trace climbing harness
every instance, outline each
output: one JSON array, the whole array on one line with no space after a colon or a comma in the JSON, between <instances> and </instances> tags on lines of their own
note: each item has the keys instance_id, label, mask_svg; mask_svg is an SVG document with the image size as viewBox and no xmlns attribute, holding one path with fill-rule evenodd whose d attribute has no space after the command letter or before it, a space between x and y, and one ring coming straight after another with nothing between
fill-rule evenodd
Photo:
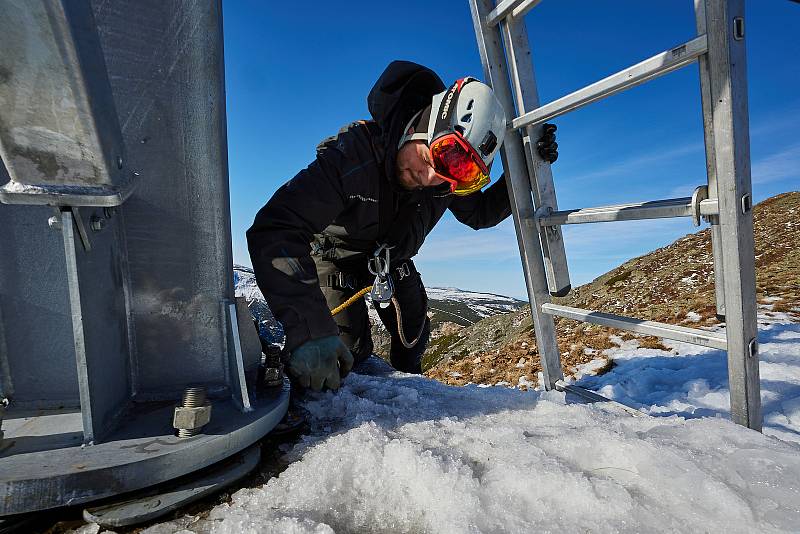
<instances>
[{"instance_id":1,"label":"climbing harness","mask_svg":"<svg viewBox=\"0 0 800 534\"><path fill-rule=\"evenodd\" d=\"M389 303L393 304L395 309L399 338L405 348L413 348L420 340L424 332L426 321L423 321L419 331L413 341L409 342L404 334L403 321L399 303L394 293L394 284L390 272L390 247L383 243L368 261L368 271L376 277L373 285L365 287L341 304L331 310L331 315L335 316L364 296L369 293L372 301L382 308L388 307ZM408 264L404 263L396 268L400 280L411 274Z\"/></svg>"}]
</instances>

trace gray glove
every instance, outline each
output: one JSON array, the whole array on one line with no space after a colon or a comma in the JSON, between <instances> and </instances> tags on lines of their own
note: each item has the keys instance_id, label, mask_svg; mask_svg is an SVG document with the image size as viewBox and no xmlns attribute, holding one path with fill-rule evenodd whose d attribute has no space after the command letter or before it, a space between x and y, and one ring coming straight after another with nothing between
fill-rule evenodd
<instances>
[{"instance_id":1,"label":"gray glove","mask_svg":"<svg viewBox=\"0 0 800 534\"><path fill-rule=\"evenodd\" d=\"M322 338L310 340L301 345L291 352L288 364L288 373L299 382L302 387L320 391L326 387L334 390L340 387L340 379L347 375L353 366L354 359L351 353L338 336L329 336Z\"/></svg>"}]
</instances>

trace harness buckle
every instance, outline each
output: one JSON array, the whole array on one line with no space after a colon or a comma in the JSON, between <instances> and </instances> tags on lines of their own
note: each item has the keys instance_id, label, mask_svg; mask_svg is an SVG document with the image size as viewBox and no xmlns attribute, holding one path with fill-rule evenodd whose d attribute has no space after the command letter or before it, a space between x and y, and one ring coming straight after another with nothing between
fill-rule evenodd
<instances>
[{"instance_id":1,"label":"harness buckle","mask_svg":"<svg viewBox=\"0 0 800 534\"><path fill-rule=\"evenodd\" d=\"M397 273L398 281L402 281L406 277L411 275L410 269L407 263L405 262L396 268Z\"/></svg>"}]
</instances>

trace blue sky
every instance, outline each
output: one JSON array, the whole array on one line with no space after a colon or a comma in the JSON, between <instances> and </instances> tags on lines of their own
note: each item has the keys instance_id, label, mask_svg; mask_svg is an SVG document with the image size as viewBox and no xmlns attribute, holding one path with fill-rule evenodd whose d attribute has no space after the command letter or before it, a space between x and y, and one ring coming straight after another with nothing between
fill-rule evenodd
<instances>
[{"instance_id":1,"label":"blue sky","mask_svg":"<svg viewBox=\"0 0 800 534\"><path fill-rule=\"evenodd\" d=\"M366 95L383 68L393 59L408 59L431 67L448 83L464 75L483 77L467 1L455 0L432 2L411 0L401 3L368 1L284 3L249 0L223 0L229 152L234 260L250 266L244 234L255 214L277 188L313 159L316 144L350 121L368 117ZM560 208L566 209L691 195L693 188L706 182L697 65L693 65L556 119L560 157L553 170ZM526 17L540 96L543 104L692 38L695 34L692 0L605 0L545 0ZM750 0L746 17L753 190L757 201L781 192L800 189L800 91L800 5L786 0ZM476 232L460 224L448 213L433 231L415 260L426 284L492 292L527 298L511 218L495 228ZM667 244L695 229L687 218L568 226L564 232L573 285L587 282L629 259Z\"/></svg>"}]
</instances>

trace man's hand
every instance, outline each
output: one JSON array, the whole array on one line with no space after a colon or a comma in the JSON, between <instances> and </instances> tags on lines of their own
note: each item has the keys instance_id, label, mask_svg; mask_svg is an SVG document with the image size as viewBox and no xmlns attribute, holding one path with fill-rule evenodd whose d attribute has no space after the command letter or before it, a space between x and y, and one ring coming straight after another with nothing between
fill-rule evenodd
<instances>
[{"instance_id":1,"label":"man's hand","mask_svg":"<svg viewBox=\"0 0 800 534\"><path fill-rule=\"evenodd\" d=\"M299 382L300 386L318 391L327 387L335 390L339 388L341 379L351 370L354 360L351 353L337 335L307 341L298 347L291 353L288 364L288 373Z\"/></svg>"},{"instance_id":2,"label":"man's hand","mask_svg":"<svg viewBox=\"0 0 800 534\"><path fill-rule=\"evenodd\" d=\"M545 123L543 126L543 134L537 142L536 145L537 151L540 157L551 164L557 160L558 156L558 145L556 141L555 134L557 127L553 124Z\"/></svg>"}]
</instances>

